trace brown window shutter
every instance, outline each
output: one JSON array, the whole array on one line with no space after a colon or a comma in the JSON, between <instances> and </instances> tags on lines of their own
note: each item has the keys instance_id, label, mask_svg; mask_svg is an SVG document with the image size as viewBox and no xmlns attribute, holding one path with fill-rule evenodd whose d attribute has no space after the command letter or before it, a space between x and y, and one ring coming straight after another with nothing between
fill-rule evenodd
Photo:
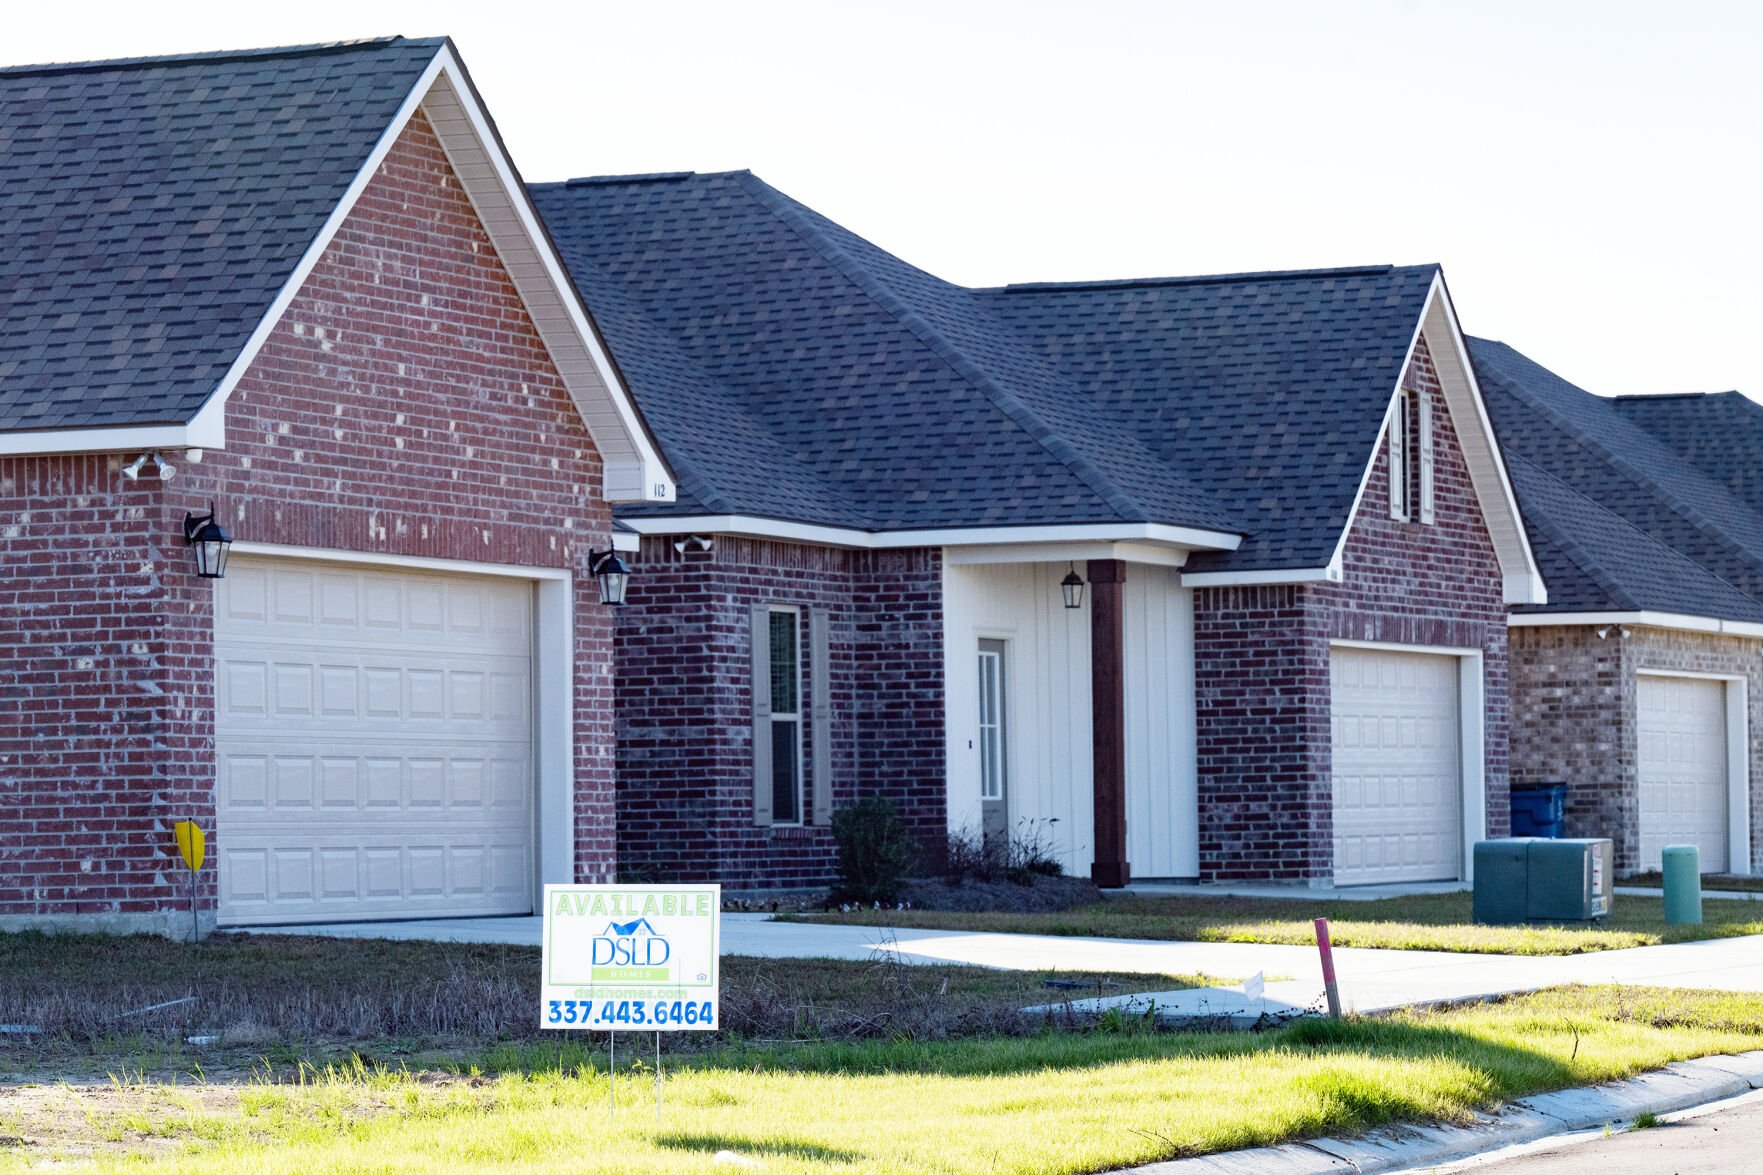
<instances>
[{"instance_id":1,"label":"brown window shutter","mask_svg":"<svg viewBox=\"0 0 1763 1175\"><path fill-rule=\"evenodd\" d=\"M830 619L825 609L817 608L809 613L809 661L811 705L811 751L812 824L824 826L830 824L833 808L832 747L832 716L830 676Z\"/></svg>"},{"instance_id":2,"label":"brown window shutter","mask_svg":"<svg viewBox=\"0 0 1763 1175\"><path fill-rule=\"evenodd\" d=\"M770 611L766 605L752 605L750 619L752 674L752 736L754 825L764 827L773 822L770 646Z\"/></svg>"}]
</instances>

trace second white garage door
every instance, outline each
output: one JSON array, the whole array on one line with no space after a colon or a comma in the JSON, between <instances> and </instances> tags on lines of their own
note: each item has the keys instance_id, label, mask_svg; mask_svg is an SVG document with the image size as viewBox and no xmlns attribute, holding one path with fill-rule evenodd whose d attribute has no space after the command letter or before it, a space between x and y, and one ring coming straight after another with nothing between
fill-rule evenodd
<instances>
[{"instance_id":1,"label":"second white garage door","mask_svg":"<svg viewBox=\"0 0 1763 1175\"><path fill-rule=\"evenodd\" d=\"M1726 726L1726 685L1722 681L1643 675L1638 678L1639 840L1642 869L1659 869L1663 846L1682 844L1698 846L1701 871L1724 872L1728 866L1728 792Z\"/></svg>"},{"instance_id":2,"label":"second white garage door","mask_svg":"<svg viewBox=\"0 0 1763 1175\"><path fill-rule=\"evenodd\" d=\"M1457 879L1461 872L1462 827L1457 658L1360 648L1335 648L1332 654L1333 803L1335 882L1340 885Z\"/></svg>"},{"instance_id":3,"label":"second white garage door","mask_svg":"<svg viewBox=\"0 0 1763 1175\"><path fill-rule=\"evenodd\" d=\"M218 852L219 918L224 925L531 912L534 875L531 585L521 580L394 571L298 561L234 557L216 596Z\"/></svg>"}]
</instances>

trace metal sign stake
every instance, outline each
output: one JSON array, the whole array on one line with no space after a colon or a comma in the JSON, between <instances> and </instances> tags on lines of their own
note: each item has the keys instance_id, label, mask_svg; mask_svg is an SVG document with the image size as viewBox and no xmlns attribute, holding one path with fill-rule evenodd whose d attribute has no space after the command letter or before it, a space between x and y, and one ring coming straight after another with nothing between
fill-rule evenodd
<instances>
[{"instance_id":1,"label":"metal sign stake","mask_svg":"<svg viewBox=\"0 0 1763 1175\"><path fill-rule=\"evenodd\" d=\"M616 1113L615 1078L616 1047L616 1032L612 1030L609 1034L609 1117L615 1119Z\"/></svg>"},{"instance_id":2,"label":"metal sign stake","mask_svg":"<svg viewBox=\"0 0 1763 1175\"><path fill-rule=\"evenodd\" d=\"M656 1124L658 1132L661 1125L661 1034L658 1029L655 1033L655 1079L654 1086L655 1090Z\"/></svg>"}]
</instances>

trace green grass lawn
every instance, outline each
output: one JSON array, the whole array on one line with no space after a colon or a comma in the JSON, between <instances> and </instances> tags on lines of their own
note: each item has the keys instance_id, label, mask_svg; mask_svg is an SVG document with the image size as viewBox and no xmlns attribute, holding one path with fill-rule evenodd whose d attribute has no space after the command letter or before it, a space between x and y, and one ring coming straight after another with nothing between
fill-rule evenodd
<instances>
[{"instance_id":1,"label":"green grass lawn","mask_svg":"<svg viewBox=\"0 0 1763 1175\"><path fill-rule=\"evenodd\" d=\"M1341 946L1531 955L1561 955L1665 943L1763 933L1763 908L1743 901L1706 901L1702 926L1665 926L1662 899L1617 895L1611 916L1601 928L1475 926L1471 921L1471 895L1467 892L1348 902L1303 896L1269 899L1216 896L1118 897L1060 913L953 913L913 910L799 916L838 922L901 927L1188 941L1313 944L1312 918L1328 916L1333 944Z\"/></svg>"},{"instance_id":2,"label":"green grass lawn","mask_svg":"<svg viewBox=\"0 0 1763 1175\"><path fill-rule=\"evenodd\" d=\"M724 1150L770 1172L1081 1172L1410 1121L1455 1121L1526 1093L1623 1077L1676 1060L1763 1045L1763 996L1647 989L1574 988L1448 1011L1336 1022L1306 1020L1267 1033L1069 1032L948 1042L884 1041L723 1049L668 1061L657 1124L650 1068L619 1073L617 1118L609 1117L604 1053L589 1053L579 1038L499 1049L496 1076L344 1066L290 1083L273 1070L245 1083L58 1088L0 1093L0 1170L34 1167L57 1157L90 1158L96 1169L220 1172L699 1172Z\"/></svg>"}]
</instances>

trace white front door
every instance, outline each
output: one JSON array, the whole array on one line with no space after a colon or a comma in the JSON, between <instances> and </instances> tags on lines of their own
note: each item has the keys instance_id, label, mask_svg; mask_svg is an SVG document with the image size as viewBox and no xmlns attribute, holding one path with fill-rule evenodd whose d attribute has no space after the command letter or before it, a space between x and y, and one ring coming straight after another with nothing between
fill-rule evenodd
<instances>
[{"instance_id":1,"label":"white front door","mask_svg":"<svg viewBox=\"0 0 1763 1175\"><path fill-rule=\"evenodd\" d=\"M988 847L1002 848L1010 838L1008 789L1009 763L1006 693L1006 642L994 639L981 639L978 643L978 718L977 741L980 754L980 793L984 836Z\"/></svg>"},{"instance_id":2,"label":"white front door","mask_svg":"<svg viewBox=\"0 0 1763 1175\"><path fill-rule=\"evenodd\" d=\"M228 924L529 913L534 885L534 775L532 681L532 585L526 581L235 556L216 588L217 830L219 921Z\"/></svg>"},{"instance_id":3,"label":"white front door","mask_svg":"<svg viewBox=\"0 0 1763 1175\"><path fill-rule=\"evenodd\" d=\"M1457 657L1342 646L1333 650L1331 664L1333 772L1334 881L1341 885L1405 881L1450 880L1460 878L1463 835Z\"/></svg>"},{"instance_id":4,"label":"white front door","mask_svg":"<svg viewBox=\"0 0 1763 1175\"><path fill-rule=\"evenodd\" d=\"M1661 849L1669 845L1695 845L1699 850L1699 865L1703 872L1726 872L1729 864L1729 843L1726 714L1726 684L1722 681L1643 675L1637 679L1640 867L1655 870L1661 865Z\"/></svg>"}]
</instances>

